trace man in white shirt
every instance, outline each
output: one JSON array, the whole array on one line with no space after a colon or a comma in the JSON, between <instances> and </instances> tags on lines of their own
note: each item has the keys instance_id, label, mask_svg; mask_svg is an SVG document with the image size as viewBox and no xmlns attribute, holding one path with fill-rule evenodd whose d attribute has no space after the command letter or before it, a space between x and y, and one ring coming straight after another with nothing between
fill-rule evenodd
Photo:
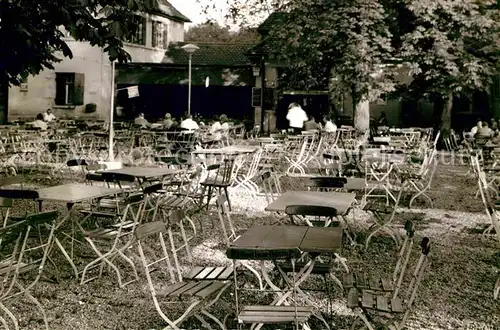
<instances>
[{"instance_id":1,"label":"man in white shirt","mask_svg":"<svg viewBox=\"0 0 500 330\"><path fill-rule=\"evenodd\" d=\"M471 129L471 133L470 131L472 137L474 137L479 130L480 129L481 129L483 125L482 126L482 121L478 121L476 126L475 126Z\"/></svg>"},{"instance_id":2,"label":"man in white shirt","mask_svg":"<svg viewBox=\"0 0 500 330\"><path fill-rule=\"evenodd\" d=\"M43 120L48 123L56 120L56 118L52 112L51 113L51 109L47 109L45 113L43 113Z\"/></svg>"},{"instance_id":3,"label":"man in white shirt","mask_svg":"<svg viewBox=\"0 0 500 330\"><path fill-rule=\"evenodd\" d=\"M190 131L198 130L199 129L199 125L193 120L191 115L187 115L185 119L181 122L180 127L183 129Z\"/></svg>"},{"instance_id":4,"label":"man in white shirt","mask_svg":"<svg viewBox=\"0 0 500 330\"><path fill-rule=\"evenodd\" d=\"M335 123L329 117L325 116L323 119L324 123L323 131L327 133L335 133L337 129L337 127Z\"/></svg>"},{"instance_id":5,"label":"man in white shirt","mask_svg":"<svg viewBox=\"0 0 500 330\"><path fill-rule=\"evenodd\" d=\"M301 107L298 103L293 102L289 106L288 114L287 114L286 118L289 122L289 126L294 129L295 134L296 133L300 133L303 127L304 123L304 122L308 121L308 118L306 113Z\"/></svg>"}]
</instances>

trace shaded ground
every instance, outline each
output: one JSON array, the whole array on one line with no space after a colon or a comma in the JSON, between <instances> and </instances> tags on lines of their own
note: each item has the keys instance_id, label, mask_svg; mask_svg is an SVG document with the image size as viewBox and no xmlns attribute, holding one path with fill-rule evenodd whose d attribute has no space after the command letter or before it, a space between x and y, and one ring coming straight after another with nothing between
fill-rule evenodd
<instances>
[{"instance_id":1,"label":"shaded ground","mask_svg":"<svg viewBox=\"0 0 500 330\"><path fill-rule=\"evenodd\" d=\"M442 166L438 169L431 193L435 210L405 210L398 218L399 225L409 218L416 220L418 237L425 235L432 239L432 263L421 287L414 311L408 323L408 329L500 329L500 301L494 301L492 296L494 283L499 276L500 256L498 243L489 238L482 238L479 233L487 220L483 214L463 212L482 212L481 200L473 198L476 191L474 179L466 175L464 168ZM81 286L68 276L62 278L59 284L43 281L36 286L34 293L44 306L49 319L51 329L162 329L165 325L155 310L143 274L140 281L121 289L117 288L113 274L106 272L102 278ZM351 269L382 275L391 275L397 256L394 244L388 237L375 237L367 251L359 247L348 247L342 252ZM221 234L214 224L215 214L201 217L204 224L204 233L193 242L193 265L219 265L228 264L220 238ZM236 213L233 217L238 226L244 228L261 223L272 223L276 219L263 211L264 199L236 195L233 199ZM40 317L30 303L18 302L13 309L20 319L20 329L43 329ZM333 319L338 329L347 328L353 320L345 306L343 295L338 289L333 292L335 303ZM355 225L360 241L369 224L367 215L358 211L347 218ZM224 300L218 306L220 316L230 312L234 309L232 297L227 293ZM304 180L283 178L283 187L289 189L304 189ZM70 275L69 266L61 261L60 256L54 256L63 274ZM194 321L188 321L183 326L187 329L196 329L200 326ZM169 311L175 313L179 309L174 305L169 305ZM313 321L313 329L322 329L321 324ZM417 254L416 249L409 264L414 264ZM50 181L41 181L36 184L46 184Z\"/></svg>"}]
</instances>

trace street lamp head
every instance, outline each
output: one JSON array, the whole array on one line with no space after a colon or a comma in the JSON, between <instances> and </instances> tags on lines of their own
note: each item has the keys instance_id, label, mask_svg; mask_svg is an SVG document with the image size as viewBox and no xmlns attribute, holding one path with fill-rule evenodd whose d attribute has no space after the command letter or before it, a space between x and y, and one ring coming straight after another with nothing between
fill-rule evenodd
<instances>
[{"instance_id":1,"label":"street lamp head","mask_svg":"<svg viewBox=\"0 0 500 330\"><path fill-rule=\"evenodd\" d=\"M181 47L181 48L188 53L191 54L199 50L199 47L193 44L187 44Z\"/></svg>"}]
</instances>

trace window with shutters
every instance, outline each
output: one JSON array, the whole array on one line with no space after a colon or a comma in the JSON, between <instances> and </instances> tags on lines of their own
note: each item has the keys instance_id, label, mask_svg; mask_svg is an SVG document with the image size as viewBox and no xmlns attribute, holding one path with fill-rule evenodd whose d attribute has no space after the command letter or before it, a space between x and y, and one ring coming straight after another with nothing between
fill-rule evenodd
<instances>
[{"instance_id":1,"label":"window with shutters","mask_svg":"<svg viewBox=\"0 0 500 330\"><path fill-rule=\"evenodd\" d=\"M135 22L136 20L137 28L134 34L125 40L127 42L139 45L146 45L146 22L147 22L145 17L137 16L135 16L134 18Z\"/></svg>"},{"instance_id":2,"label":"window with shutters","mask_svg":"<svg viewBox=\"0 0 500 330\"><path fill-rule=\"evenodd\" d=\"M152 46L154 47L166 49L165 48L164 31L166 30L166 26L162 23L157 21L153 21L152 24Z\"/></svg>"},{"instance_id":3,"label":"window with shutters","mask_svg":"<svg viewBox=\"0 0 500 330\"><path fill-rule=\"evenodd\" d=\"M56 73L56 89L55 104L63 106L72 105L84 105L84 74L80 73L69 73L65 72L63 73Z\"/></svg>"}]
</instances>

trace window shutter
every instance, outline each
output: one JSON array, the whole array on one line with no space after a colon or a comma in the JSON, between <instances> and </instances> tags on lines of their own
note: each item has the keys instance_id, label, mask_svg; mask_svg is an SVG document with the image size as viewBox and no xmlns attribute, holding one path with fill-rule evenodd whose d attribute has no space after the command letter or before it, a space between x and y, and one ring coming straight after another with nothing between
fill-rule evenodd
<instances>
[{"instance_id":1,"label":"window shutter","mask_svg":"<svg viewBox=\"0 0 500 330\"><path fill-rule=\"evenodd\" d=\"M58 105L65 105L65 101L66 95L65 97L66 89L66 77L62 74L56 73L56 87L55 104Z\"/></svg>"},{"instance_id":2,"label":"window shutter","mask_svg":"<svg viewBox=\"0 0 500 330\"><path fill-rule=\"evenodd\" d=\"M163 33L163 49L168 49L168 25L164 25L163 28L162 35Z\"/></svg>"},{"instance_id":3,"label":"window shutter","mask_svg":"<svg viewBox=\"0 0 500 330\"><path fill-rule=\"evenodd\" d=\"M82 73L75 73L74 84L74 100L73 104L76 105L83 105L84 103L84 82L85 84L84 78L84 74Z\"/></svg>"},{"instance_id":4,"label":"window shutter","mask_svg":"<svg viewBox=\"0 0 500 330\"><path fill-rule=\"evenodd\" d=\"M153 21L152 24L152 47L158 47L158 23L155 21Z\"/></svg>"}]
</instances>

